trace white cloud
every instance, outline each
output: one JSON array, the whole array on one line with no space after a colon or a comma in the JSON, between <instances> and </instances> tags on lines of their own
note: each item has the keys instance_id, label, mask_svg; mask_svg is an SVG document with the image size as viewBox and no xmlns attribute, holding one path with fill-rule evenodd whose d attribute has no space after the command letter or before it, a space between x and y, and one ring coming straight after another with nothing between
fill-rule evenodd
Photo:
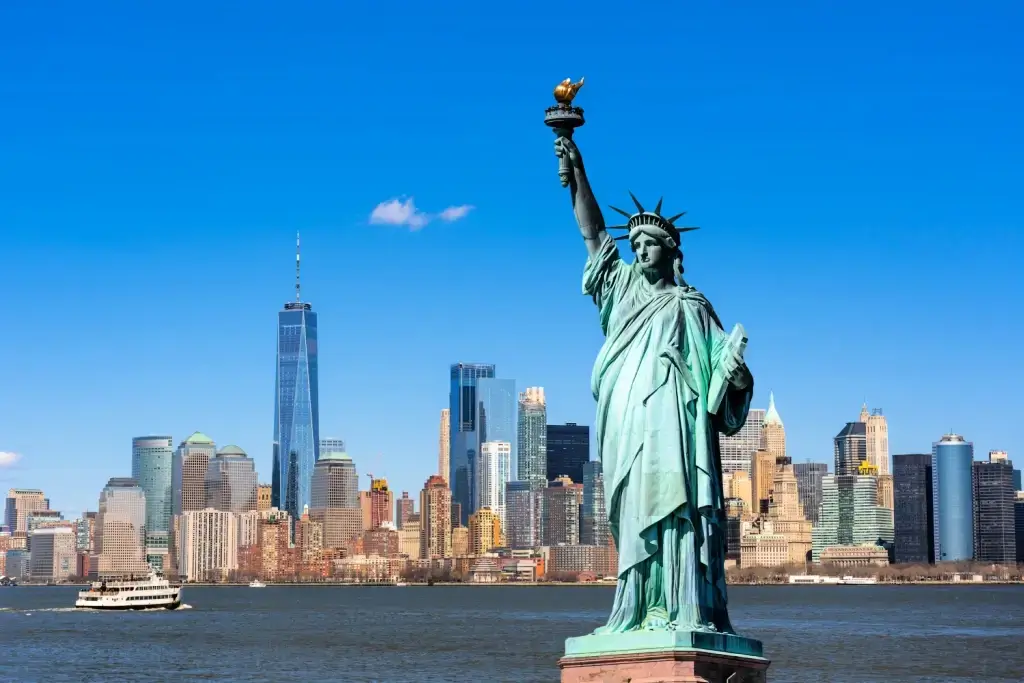
<instances>
[{"instance_id":1,"label":"white cloud","mask_svg":"<svg viewBox=\"0 0 1024 683\"><path fill-rule=\"evenodd\" d=\"M447 222L451 222L459 220L467 216L470 211L474 208L472 205L461 205L457 206L451 206L442 211L439 215L440 219Z\"/></svg>"},{"instance_id":2,"label":"white cloud","mask_svg":"<svg viewBox=\"0 0 1024 683\"><path fill-rule=\"evenodd\" d=\"M10 452L0 451L0 467L4 467L12 465L20 459L20 455L14 452Z\"/></svg>"},{"instance_id":3,"label":"white cloud","mask_svg":"<svg viewBox=\"0 0 1024 683\"><path fill-rule=\"evenodd\" d=\"M420 210L415 206L413 197L403 199L394 198L378 204L371 213L369 223L374 224L405 226L414 231L422 228L434 219L439 219L446 222L452 222L463 218L475 207L467 205L450 206L438 214L429 214Z\"/></svg>"}]
</instances>

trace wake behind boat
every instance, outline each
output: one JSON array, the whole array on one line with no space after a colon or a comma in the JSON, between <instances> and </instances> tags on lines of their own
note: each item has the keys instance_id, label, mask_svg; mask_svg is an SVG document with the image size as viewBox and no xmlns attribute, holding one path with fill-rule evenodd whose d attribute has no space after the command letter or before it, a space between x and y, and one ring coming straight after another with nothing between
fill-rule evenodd
<instances>
[{"instance_id":1,"label":"wake behind boat","mask_svg":"<svg viewBox=\"0 0 1024 683\"><path fill-rule=\"evenodd\" d=\"M181 606L181 585L172 585L167 579L150 572L148 577L93 582L90 589L79 592L75 607L86 609L109 610L137 610L161 608L173 610Z\"/></svg>"}]
</instances>

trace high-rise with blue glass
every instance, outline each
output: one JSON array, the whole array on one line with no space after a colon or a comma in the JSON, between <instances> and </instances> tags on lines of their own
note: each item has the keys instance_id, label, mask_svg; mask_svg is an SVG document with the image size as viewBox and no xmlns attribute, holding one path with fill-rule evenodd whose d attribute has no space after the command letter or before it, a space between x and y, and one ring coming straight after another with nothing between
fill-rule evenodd
<instances>
[{"instance_id":1,"label":"high-rise with blue glass","mask_svg":"<svg viewBox=\"0 0 1024 683\"><path fill-rule=\"evenodd\" d=\"M478 380L495 377L495 366L491 364L469 363L457 363L450 366L450 431L449 486L452 493L451 500L453 505L458 505L461 509L460 522L465 525L470 514L475 511L477 463L479 457L480 435L478 385Z\"/></svg>"},{"instance_id":2,"label":"high-rise with blue glass","mask_svg":"<svg viewBox=\"0 0 1024 683\"><path fill-rule=\"evenodd\" d=\"M171 436L143 436L132 439L132 479L135 479L145 495L146 504L145 519L145 542L147 562L156 569L160 570L164 568L169 550L169 537L172 508L172 467L174 450Z\"/></svg>"},{"instance_id":3,"label":"high-rise with blue glass","mask_svg":"<svg viewBox=\"0 0 1024 683\"><path fill-rule=\"evenodd\" d=\"M934 552L935 562L971 561L974 556L973 445L957 434L947 434L939 441L933 444L932 459L932 475Z\"/></svg>"},{"instance_id":4,"label":"high-rise with blue glass","mask_svg":"<svg viewBox=\"0 0 1024 683\"><path fill-rule=\"evenodd\" d=\"M514 379L480 378L477 382L477 393L480 443L489 442L507 442L511 445L510 462L515 464L517 456L517 434L518 399Z\"/></svg>"},{"instance_id":5,"label":"high-rise with blue glass","mask_svg":"<svg viewBox=\"0 0 1024 683\"><path fill-rule=\"evenodd\" d=\"M297 239L296 264L296 301L286 303L278 315L272 486L272 505L290 513L293 519L298 519L304 506L310 504L312 472L319 453L317 314L312 311L312 304L301 302L299 274L300 259Z\"/></svg>"}]
</instances>

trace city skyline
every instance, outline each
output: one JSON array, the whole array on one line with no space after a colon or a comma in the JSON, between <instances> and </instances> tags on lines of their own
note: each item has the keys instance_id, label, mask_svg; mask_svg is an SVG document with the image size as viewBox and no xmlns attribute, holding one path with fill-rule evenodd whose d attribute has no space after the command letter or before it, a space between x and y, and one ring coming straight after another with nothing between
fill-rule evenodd
<instances>
[{"instance_id":1,"label":"city skyline","mask_svg":"<svg viewBox=\"0 0 1024 683\"><path fill-rule=\"evenodd\" d=\"M16 332L0 338L0 354L10 362L0 417L0 452L20 454L18 462L0 468L0 487L44 488L58 510L87 511L110 476L128 476L130 439L145 434L170 434L176 444L197 430L249 452L263 481L270 483L275 310L292 297L294 232L303 238L303 292L318 312L321 434L345 438L350 455L401 490L417 491L435 465L438 411L448 405L447 367L463 359L493 364L519 387L544 386L550 424L594 424L589 375L601 340L591 305L578 292L585 253L552 169L551 135L540 119L555 81L585 74L586 152L602 205L630 191L680 204L703 229L686 243L686 278L712 299L727 328L742 321L750 336L748 355L756 380L754 406L765 407L770 388L786 414L787 448L794 462L831 461L832 439L865 400L891 418L890 453L920 453L951 429L976 443L976 453L1024 450L1010 417L1021 410L1014 379L1024 374L1021 356L1005 351L1005 340L1021 337L1015 255L1022 251L1024 213L1011 199L1021 182L1019 96L1012 88L1016 48L947 39L973 12L928 14L895 7L885 19L835 7L829 17L848 31L820 31L821 16L773 8L638 8L610 19L582 12L579 31L625 37L624 49L609 53L603 41L582 41L566 63L550 62L548 26L517 24L515 43L465 60L467 45L412 28L440 20L420 7L397 20L380 7L338 21L252 10L244 27L209 17L188 25L196 50L180 54L181 35L141 7L110 21L75 7L57 27L26 6L10 49L33 53L41 36L56 46L51 59L0 77L11 103L0 119L10 136L0 177L7 196L0 250L0 287L32 304L19 307ZM379 25L400 48L381 56L367 72L351 70L348 50L380 48L355 28L363 21ZM656 93L664 118L646 146L627 145L643 91ZM359 102L379 96L381 83L391 83L396 106L369 132ZM952 374L950 356L1000 361L989 373ZM488 114L485 121L453 116L469 87ZM470 13L437 30L483 37L481 21ZM949 335L942 327L966 310L977 332ZM281 50L255 48L264 30L284 36ZM408 78L409 52L437 79ZM461 150L486 145L487 163L472 162ZM863 250L842 269L835 256ZM654 48L634 49L639 35ZM312 33L305 23L335 27Z\"/></svg>"}]
</instances>

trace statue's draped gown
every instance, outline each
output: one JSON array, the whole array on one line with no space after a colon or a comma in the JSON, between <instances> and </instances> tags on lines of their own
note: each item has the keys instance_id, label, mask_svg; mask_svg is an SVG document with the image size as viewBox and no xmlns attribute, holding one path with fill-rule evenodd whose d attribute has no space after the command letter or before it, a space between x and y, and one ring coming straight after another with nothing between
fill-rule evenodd
<instances>
[{"instance_id":1,"label":"statue's draped gown","mask_svg":"<svg viewBox=\"0 0 1024 683\"><path fill-rule=\"evenodd\" d=\"M605 482L611 531L618 550L618 579L612 615L598 634L644 629L734 632L728 618L724 564L726 531L718 433L735 434L744 424L754 386L739 391L730 385L716 415L708 413L707 392L727 337L709 302L696 290L684 284L657 291L648 281L639 265L624 263L613 240L606 235L598 251L586 264L582 289L595 300L606 339L594 367L591 386L598 405L596 431Z\"/></svg>"}]
</instances>

